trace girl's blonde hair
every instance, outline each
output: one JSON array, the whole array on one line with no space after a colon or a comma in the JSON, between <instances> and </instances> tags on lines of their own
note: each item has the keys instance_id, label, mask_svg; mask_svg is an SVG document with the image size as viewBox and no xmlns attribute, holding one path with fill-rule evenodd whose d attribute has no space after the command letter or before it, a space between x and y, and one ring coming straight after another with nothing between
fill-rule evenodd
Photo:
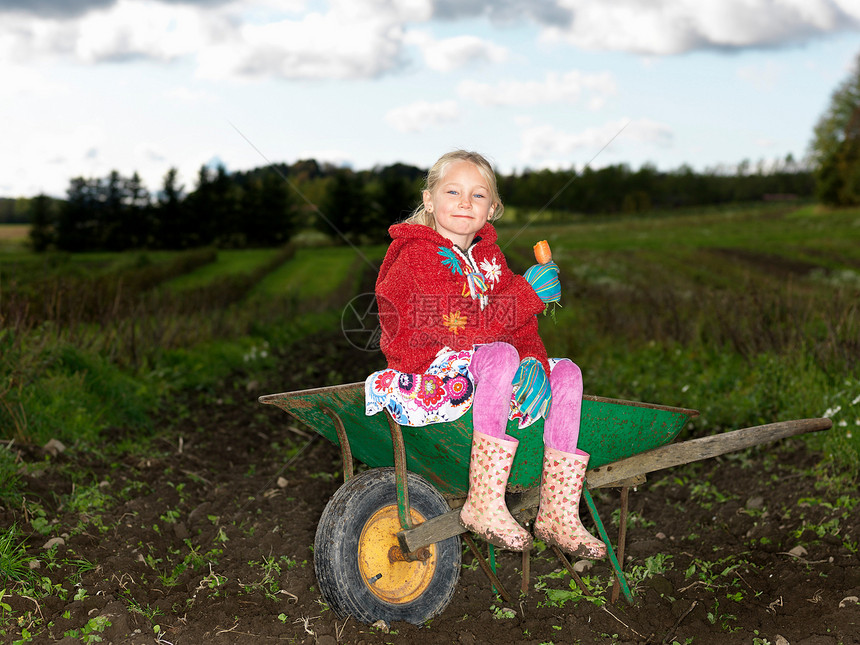
<instances>
[{"instance_id":1,"label":"girl's blonde hair","mask_svg":"<svg viewBox=\"0 0 860 645\"><path fill-rule=\"evenodd\" d=\"M440 157L427 173L425 185L425 189L432 194L440 184L449 165L461 161L466 161L475 165L487 184L494 209L487 221L494 221L500 218L504 210L498 190L495 172L487 159L479 153L463 150L454 150ZM409 223L426 225L435 230L435 220L432 213L428 212L422 202L404 222Z\"/></svg>"}]
</instances>

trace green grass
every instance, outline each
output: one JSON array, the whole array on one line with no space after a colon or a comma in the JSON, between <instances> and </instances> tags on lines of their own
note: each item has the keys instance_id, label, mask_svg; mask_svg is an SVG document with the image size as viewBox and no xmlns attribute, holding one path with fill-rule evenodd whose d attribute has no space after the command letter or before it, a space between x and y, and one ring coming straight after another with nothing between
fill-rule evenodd
<instances>
[{"instance_id":1,"label":"green grass","mask_svg":"<svg viewBox=\"0 0 860 645\"><path fill-rule=\"evenodd\" d=\"M549 318L540 320L542 335L551 355L570 356L582 367L588 393L695 408L703 413L689 424L687 432L708 433L790 419L827 416L834 420L834 430L809 438L810 445L823 451L830 461L860 475L860 380L858 374L860 326L860 210L821 211L812 208L783 214L745 210L651 220L632 218L603 222L589 222L552 229L529 229L516 240L511 256L522 266L528 265L531 240L548 238L561 271L564 292L556 326Z\"/></svg>"},{"instance_id":2,"label":"green grass","mask_svg":"<svg viewBox=\"0 0 860 645\"><path fill-rule=\"evenodd\" d=\"M213 282L185 289L180 298L147 290L130 310L133 317L107 317L103 323L56 324L47 322L32 328L0 329L0 437L42 445L54 437L73 447L98 446L100 433L109 427L120 427L145 435L152 429L153 415L173 405L180 392L206 393L237 372L272 368L272 353L268 347L286 345L321 328L335 327L344 294L329 295L339 284L336 282L321 295L302 291L289 297L273 295L252 302L238 302L213 308L207 305ZM281 251L226 253L233 267L244 266L256 275L266 271L266 265L286 253ZM93 273L102 271L106 263L135 265L137 255L93 254L88 259ZM0 467L0 493L14 494L15 484L12 468ZM296 307L301 306L303 292L313 301L315 312L296 316ZM359 275L344 261L337 263L339 281ZM156 259L168 264L189 257L182 254L159 254ZM291 280L291 272L282 273L282 279ZM186 301L200 304L189 310ZM218 263L202 264L204 271ZM351 259L345 254L337 254L336 258Z\"/></svg>"},{"instance_id":3,"label":"green grass","mask_svg":"<svg viewBox=\"0 0 860 645\"><path fill-rule=\"evenodd\" d=\"M275 258L279 254L279 249L253 249L249 250L218 250L216 261L205 265L193 271L175 278L165 283L166 288L176 291L182 291L206 286L226 277L250 275Z\"/></svg>"},{"instance_id":4,"label":"green grass","mask_svg":"<svg viewBox=\"0 0 860 645\"><path fill-rule=\"evenodd\" d=\"M298 250L294 258L271 273L258 283L251 296L257 298L282 297L290 294L303 299L325 297L350 277L350 272L357 262L362 262L362 257L351 247L327 247L325 248L307 248ZM369 255L374 258L378 253Z\"/></svg>"},{"instance_id":5,"label":"green grass","mask_svg":"<svg viewBox=\"0 0 860 645\"><path fill-rule=\"evenodd\" d=\"M0 531L0 578L4 585L26 582L34 579L36 575L28 564L33 558L27 555L25 537L14 524Z\"/></svg>"},{"instance_id":6,"label":"green grass","mask_svg":"<svg viewBox=\"0 0 860 645\"><path fill-rule=\"evenodd\" d=\"M584 250L601 251L640 249L665 250L679 248L739 247L768 252L784 253L800 247L839 248L855 259L860 258L860 250L850 243L860 237L860 210L850 209L833 211L804 208L784 213L760 207L744 207L680 216L651 217L635 216L609 219L593 218L570 225L532 225L517 236L515 244L529 247L538 239L548 239L555 253L575 259L576 252ZM500 240L503 245L519 228L500 230Z\"/></svg>"},{"instance_id":7,"label":"green grass","mask_svg":"<svg viewBox=\"0 0 860 645\"><path fill-rule=\"evenodd\" d=\"M25 284L58 278L88 280L114 277L118 275L130 276L137 272L153 272L170 267L172 262L182 267L183 258L191 258L202 251L145 251L73 253L59 252L38 253L19 251L0 253L0 279L7 283Z\"/></svg>"}]
</instances>

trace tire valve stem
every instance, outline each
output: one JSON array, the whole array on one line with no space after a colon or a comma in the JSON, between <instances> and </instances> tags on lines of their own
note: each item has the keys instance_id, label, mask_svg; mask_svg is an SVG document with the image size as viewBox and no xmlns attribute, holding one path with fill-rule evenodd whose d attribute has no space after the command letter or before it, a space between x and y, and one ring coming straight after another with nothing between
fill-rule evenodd
<instances>
[{"instance_id":1,"label":"tire valve stem","mask_svg":"<svg viewBox=\"0 0 860 645\"><path fill-rule=\"evenodd\" d=\"M373 584L382 577L382 573L379 573L369 579L369 584Z\"/></svg>"}]
</instances>

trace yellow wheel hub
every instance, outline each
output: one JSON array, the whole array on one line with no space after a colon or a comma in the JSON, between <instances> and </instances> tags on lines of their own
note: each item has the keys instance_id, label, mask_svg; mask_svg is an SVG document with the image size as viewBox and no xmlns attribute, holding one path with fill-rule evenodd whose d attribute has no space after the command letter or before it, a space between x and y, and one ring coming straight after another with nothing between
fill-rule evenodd
<instances>
[{"instance_id":1,"label":"yellow wheel hub","mask_svg":"<svg viewBox=\"0 0 860 645\"><path fill-rule=\"evenodd\" d=\"M396 535L401 529L396 505L390 505L382 508L372 515L363 527L358 543L358 562L361 575L371 592L382 600L394 604L401 604L410 602L421 596L429 586L436 569L436 544L426 547L425 560L405 561ZM410 509L413 526L423 522L425 518L414 509Z\"/></svg>"}]
</instances>

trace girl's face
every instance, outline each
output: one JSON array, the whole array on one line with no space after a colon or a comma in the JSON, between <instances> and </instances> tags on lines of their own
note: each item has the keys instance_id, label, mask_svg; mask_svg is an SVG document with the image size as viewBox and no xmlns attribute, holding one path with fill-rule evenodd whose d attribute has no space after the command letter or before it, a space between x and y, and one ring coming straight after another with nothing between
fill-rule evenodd
<instances>
[{"instance_id":1,"label":"girl's face","mask_svg":"<svg viewBox=\"0 0 860 645\"><path fill-rule=\"evenodd\" d=\"M445 171L435 191L424 190L423 195L424 206L434 217L437 232L464 250L470 246L476 233L485 225L495 208L489 187L477 167L469 161L460 160L450 164Z\"/></svg>"}]
</instances>

